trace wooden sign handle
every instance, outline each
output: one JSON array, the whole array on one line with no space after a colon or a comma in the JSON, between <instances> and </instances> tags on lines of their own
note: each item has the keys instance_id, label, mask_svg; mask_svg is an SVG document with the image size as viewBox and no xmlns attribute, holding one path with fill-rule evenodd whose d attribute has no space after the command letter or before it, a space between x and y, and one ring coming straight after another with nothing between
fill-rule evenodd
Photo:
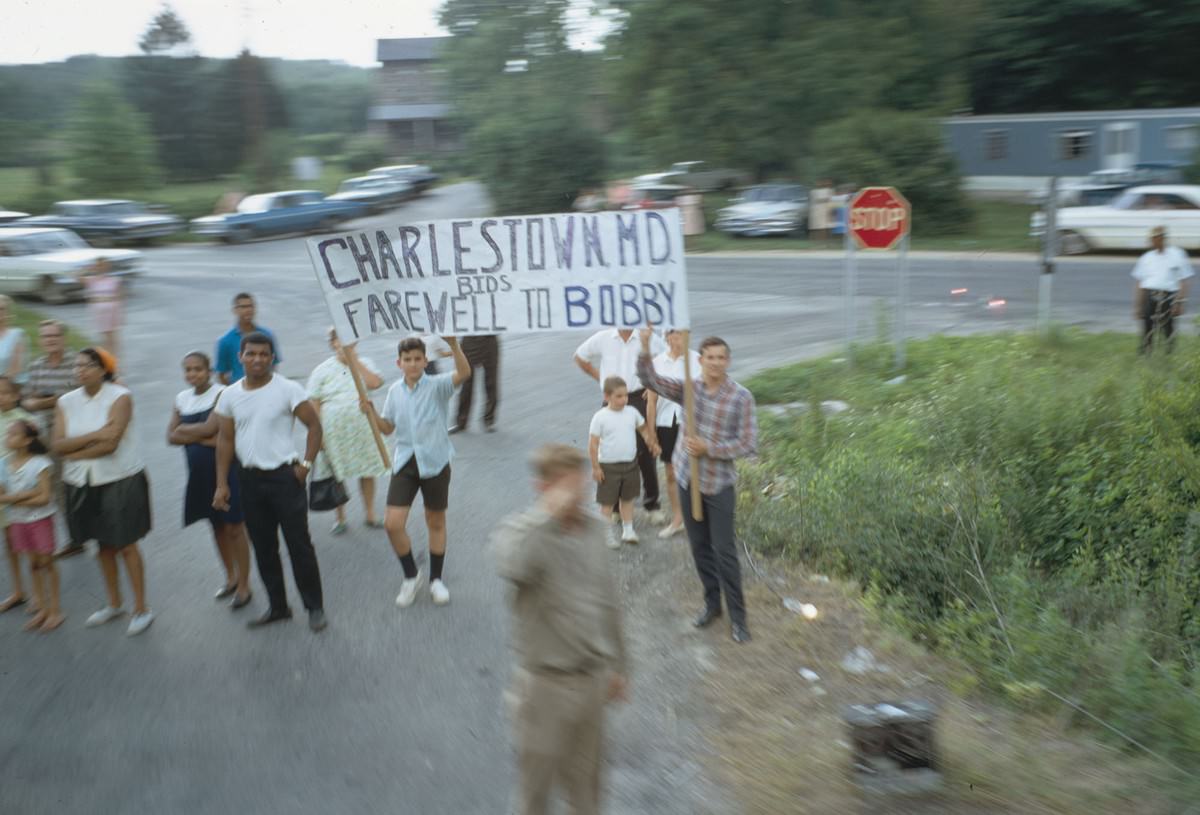
<instances>
[{"instance_id":1,"label":"wooden sign handle","mask_svg":"<svg viewBox=\"0 0 1200 815\"><path fill-rule=\"evenodd\" d=\"M358 359L354 345L343 345L342 349L360 400L365 401L369 398L361 377L361 363ZM365 414L372 432L379 453L383 462L385 471L390 472L392 468L392 459L378 425L374 411L370 411Z\"/></svg>"},{"instance_id":2,"label":"wooden sign handle","mask_svg":"<svg viewBox=\"0 0 1200 815\"><path fill-rule=\"evenodd\" d=\"M684 393L685 427L690 434L695 427L695 403L690 358L690 330L681 330L684 347ZM702 496L700 490L700 475L699 462L696 456L689 454L689 476L692 516L695 521L703 521L703 515Z\"/></svg>"}]
</instances>

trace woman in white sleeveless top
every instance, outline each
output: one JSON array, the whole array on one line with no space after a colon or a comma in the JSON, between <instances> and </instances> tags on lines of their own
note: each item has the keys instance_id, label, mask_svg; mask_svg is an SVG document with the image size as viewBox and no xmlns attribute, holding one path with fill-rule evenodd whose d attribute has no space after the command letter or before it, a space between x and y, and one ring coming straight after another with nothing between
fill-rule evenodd
<instances>
[{"instance_id":1,"label":"woman in white sleeveless top","mask_svg":"<svg viewBox=\"0 0 1200 815\"><path fill-rule=\"evenodd\" d=\"M22 382L25 361L26 337L23 329L10 326L11 308L11 299L5 295L0 295L0 376L6 376L13 382Z\"/></svg>"},{"instance_id":2,"label":"woman in white sleeveless top","mask_svg":"<svg viewBox=\"0 0 1200 815\"><path fill-rule=\"evenodd\" d=\"M52 449L63 458L66 517L72 540L81 544L96 539L100 564L110 604L90 616L86 623L91 628L108 622L124 614L118 575L117 554L124 562L134 594L133 615L127 633L132 636L144 632L154 619L146 603L144 569L138 543L151 529L149 487L133 435L133 401L129 390L113 382L117 367L115 358L102 348L86 348L76 356L75 372L81 387L62 396L57 402Z\"/></svg>"}]
</instances>

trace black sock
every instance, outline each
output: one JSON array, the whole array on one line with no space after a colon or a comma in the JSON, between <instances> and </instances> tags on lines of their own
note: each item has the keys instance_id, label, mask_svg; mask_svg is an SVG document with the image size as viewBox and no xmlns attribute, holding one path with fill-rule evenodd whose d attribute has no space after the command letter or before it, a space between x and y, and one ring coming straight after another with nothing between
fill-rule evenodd
<instances>
[{"instance_id":1,"label":"black sock","mask_svg":"<svg viewBox=\"0 0 1200 815\"><path fill-rule=\"evenodd\" d=\"M399 557L406 579L411 579L417 576L418 572L411 550L409 553Z\"/></svg>"},{"instance_id":2,"label":"black sock","mask_svg":"<svg viewBox=\"0 0 1200 815\"><path fill-rule=\"evenodd\" d=\"M430 553L430 581L440 580L442 576L443 565L445 554L436 554Z\"/></svg>"}]
</instances>

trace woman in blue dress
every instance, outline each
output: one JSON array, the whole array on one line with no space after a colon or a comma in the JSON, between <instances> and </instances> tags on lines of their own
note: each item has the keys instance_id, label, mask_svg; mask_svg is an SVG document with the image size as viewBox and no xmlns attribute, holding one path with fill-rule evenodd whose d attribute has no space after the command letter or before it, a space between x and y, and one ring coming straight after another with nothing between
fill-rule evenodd
<instances>
[{"instance_id":1,"label":"woman in blue dress","mask_svg":"<svg viewBox=\"0 0 1200 815\"><path fill-rule=\"evenodd\" d=\"M190 387L177 394L168 430L168 440L170 444L184 447L188 469L188 478L184 499L184 527L205 519L212 525L215 543L226 573L225 582L215 595L215 599L222 600L232 595L231 608L237 610L246 606L251 600L249 545L242 517L235 473L231 472L229 480L231 494L229 511L218 511L211 506L216 484L216 455L217 424L210 417L224 386L212 383L210 359L203 352L191 352L182 361L185 380Z\"/></svg>"}]
</instances>

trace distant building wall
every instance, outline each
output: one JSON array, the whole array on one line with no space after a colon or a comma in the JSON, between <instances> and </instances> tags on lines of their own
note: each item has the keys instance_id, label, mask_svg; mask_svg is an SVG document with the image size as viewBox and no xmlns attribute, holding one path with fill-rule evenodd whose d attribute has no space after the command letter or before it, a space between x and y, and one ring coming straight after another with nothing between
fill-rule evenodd
<instances>
[{"instance_id":1,"label":"distant building wall","mask_svg":"<svg viewBox=\"0 0 1200 815\"><path fill-rule=\"evenodd\" d=\"M384 39L377 42L377 54L382 66L376 77L372 105L368 112L369 132L386 138L395 158L413 158L457 151L462 147L461 138L452 120L453 111L443 69L437 64L437 58L448 37Z\"/></svg>"}]
</instances>

